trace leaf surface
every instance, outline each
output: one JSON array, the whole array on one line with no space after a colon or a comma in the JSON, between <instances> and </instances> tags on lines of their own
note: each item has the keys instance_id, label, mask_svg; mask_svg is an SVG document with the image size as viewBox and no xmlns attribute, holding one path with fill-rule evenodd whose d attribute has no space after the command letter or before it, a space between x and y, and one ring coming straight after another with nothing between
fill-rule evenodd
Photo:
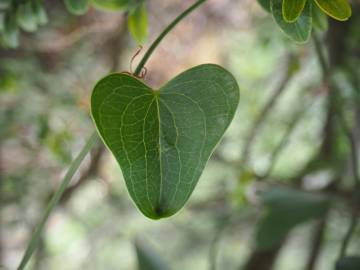
<instances>
[{"instance_id":1,"label":"leaf surface","mask_svg":"<svg viewBox=\"0 0 360 270\"><path fill-rule=\"evenodd\" d=\"M125 73L109 75L100 81L93 90L91 101L91 108L93 119L102 138L117 160L122 170L130 195L140 210L149 218L156 219L173 215L185 204L192 192L213 150L223 135L234 116L239 100L239 91L237 83L230 73L217 65L206 64L195 67L182 73L162 87L158 91L154 91L136 78Z\"/></svg>"},{"instance_id":2,"label":"leaf surface","mask_svg":"<svg viewBox=\"0 0 360 270\"><path fill-rule=\"evenodd\" d=\"M302 12L305 6L307 0L283 0L282 5L282 10L285 21L290 22L295 22L298 18Z\"/></svg>"},{"instance_id":3,"label":"leaf surface","mask_svg":"<svg viewBox=\"0 0 360 270\"><path fill-rule=\"evenodd\" d=\"M320 8L327 14L335 19L342 21L346 20L350 18L352 13L351 7L347 0L315 0L315 1Z\"/></svg>"},{"instance_id":4,"label":"leaf surface","mask_svg":"<svg viewBox=\"0 0 360 270\"><path fill-rule=\"evenodd\" d=\"M278 25L285 34L291 39L299 43L304 43L309 39L311 32L312 27L311 6L308 0L303 11L296 21L292 23L287 22L283 17L282 6L282 0L271 0L271 9L275 20Z\"/></svg>"}]
</instances>

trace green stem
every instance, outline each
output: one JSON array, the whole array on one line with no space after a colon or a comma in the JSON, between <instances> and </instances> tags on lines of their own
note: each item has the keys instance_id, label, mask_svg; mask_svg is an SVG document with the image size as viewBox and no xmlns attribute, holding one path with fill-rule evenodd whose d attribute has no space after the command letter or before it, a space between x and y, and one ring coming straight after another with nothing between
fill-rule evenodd
<instances>
[{"instance_id":1,"label":"green stem","mask_svg":"<svg viewBox=\"0 0 360 270\"><path fill-rule=\"evenodd\" d=\"M97 140L97 132L93 132L93 133L87 141L85 145L73 162L71 164L65 176L62 181L60 186L54 195L51 199L41 220L33 234L25 252L25 253L17 270L21 270L24 269L30 259L38 244L43 229L51 213L55 208L66 189L72 178L80 166L85 157L95 144ZM158 37L153 43L145 54L135 70L134 75L139 75L142 69L149 58L154 51L163 39L176 25L188 15L199 6L207 0L199 0L191 6L182 13L173 21L169 25Z\"/></svg>"},{"instance_id":2,"label":"green stem","mask_svg":"<svg viewBox=\"0 0 360 270\"><path fill-rule=\"evenodd\" d=\"M97 141L98 136L96 132L94 132L87 141L85 145L78 155L72 163L65 176L60 186L56 192L51 199L41 220L39 224L34 232L30 241L27 247L26 251L18 268L16 269L20 270L24 269L29 260L37 246L39 242L40 236L45 224L51 213L54 209L66 189L72 178L78 169L81 163L85 157Z\"/></svg>"},{"instance_id":3,"label":"green stem","mask_svg":"<svg viewBox=\"0 0 360 270\"><path fill-rule=\"evenodd\" d=\"M134 73L135 77L139 75L142 69L152 54L159 44L168 33L181 21L194 10L199 6L205 2L207 0L198 0L192 5L171 22L158 37L151 45L147 51L146 52L142 59L139 63Z\"/></svg>"}]
</instances>

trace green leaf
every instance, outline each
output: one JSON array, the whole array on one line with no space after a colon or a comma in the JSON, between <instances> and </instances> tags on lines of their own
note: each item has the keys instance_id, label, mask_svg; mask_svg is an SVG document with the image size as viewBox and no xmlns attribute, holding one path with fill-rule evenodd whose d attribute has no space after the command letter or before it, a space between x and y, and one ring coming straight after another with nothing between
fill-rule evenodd
<instances>
[{"instance_id":1,"label":"green leaf","mask_svg":"<svg viewBox=\"0 0 360 270\"><path fill-rule=\"evenodd\" d=\"M33 32L37 30L37 17L33 10L31 2L26 2L23 4L19 5L19 6L16 13L17 21L18 24L24 31Z\"/></svg>"},{"instance_id":2,"label":"green leaf","mask_svg":"<svg viewBox=\"0 0 360 270\"><path fill-rule=\"evenodd\" d=\"M47 23L48 21L48 17L45 9L41 1L42 0L32 0L32 4L33 12L34 12L36 16L37 22L39 25L43 25Z\"/></svg>"},{"instance_id":3,"label":"green leaf","mask_svg":"<svg viewBox=\"0 0 360 270\"><path fill-rule=\"evenodd\" d=\"M283 32L291 39L296 42L300 43L304 43L309 39L311 32L312 27L311 6L308 1L305 6L303 11L296 21L292 23L286 22L283 17L282 8L282 0L271 0L271 9L275 20L278 25Z\"/></svg>"},{"instance_id":4,"label":"green leaf","mask_svg":"<svg viewBox=\"0 0 360 270\"><path fill-rule=\"evenodd\" d=\"M170 269L168 265L154 249L154 248L139 239L138 238L135 242L135 246L138 262L138 270L168 270Z\"/></svg>"},{"instance_id":5,"label":"green leaf","mask_svg":"<svg viewBox=\"0 0 360 270\"><path fill-rule=\"evenodd\" d=\"M88 10L89 6L89 1L87 0L64 0L65 5L68 11L73 14L76 15L81 15L85 14Z\"/></svg>"},{"instance_id":6,"label":"green leaf","mask_svg":"<svg viewBox=\"0 0 360 270\"><path fill-rule=\"evenodd\" d=\"M327 14L335 19L342 21L344 21L350 18L352 14L351 6L350 5L347 0L315 0L315 1L320 8Z\"/></svg>"},{"instance_id":7,"label":"green leaf","mask_svg":"<svg viewBox=\"0 0 360 270\"><path fill-rule=\"evenodd\" d=\"M267 12L271 12L270 0L257 0L257 1Z\"/></svg>"},{"instance_id":8,"label":"green leaf","mask_svg":"<svg viewBox=\"0 0 360 270\"><path fill-rule=\"evenodd\" d=\"M359 270L360 268L360 257L352 256L350 258L350 256L338 260L336 264L336 270Z\"/></svg>"},{"instance_id":9,"label":"green leaf","mask_svg":"<svg viewBox=\"0 0 360 270\"><path fill-rule=\"evenodd\" d=\"M96 8L101 10L114 11L124 10L128 8L129 2L132 2L129 0L91 0L92 5Z\"/></svg>"},{"instance_id":10,"label":"green leaf","mask_svg":"<svg viewBox=\"0 0 360 270\"><path fill-rule=\"evenodd\" d=\"M302 12L305 6L306 2L306 0L283 0L282 5L282 11L285 21L290 22L294 22L298 19Z\"/></svg>"},{"instance_id":11,"label":"green leaf","mask_svg":"<svg viewBox=\"0 0 360 270\"><path fill-rule=\"evenodd\" d=\"M131 34L133 38L137 43L141 44L146 41L148 33L148 22L147 11L145 5L145 3L142 3L132 12L129 14L128 19L128 25L129 31Z\"/></svg>"},{"instance_id":12,"label":"green leaf","mask_svg":"<svg viewBox=\"0 0 360 270\"><path fill-rule=\"evenodd\" d=\"M9 48L14 48L18 47L19 43L19 31L18 26L16 20L16 16L12 13L8 12L5 16L4 21L4 29L2 33L2 39L6 46L11 47Z\"/></svg>"},{"instance_id":13,"label":"green leaf","mask_svg":"<svg viewBox=\"0 0 360 270\"><path fill-rule=\"evenodd\" d=\"M262 195L263 204L267 207L267 211L263 217L259 225L256 238L258 247L261 249L268 249L280 244L289 231L297 225L303 223L312 219L320 217L326 213L329 207L329 201L325 197L294 190L282 187L277 187L269 190Z\"/></svg>"},{"instance_id":14,"label":"green leaf","mask_svg":"<svg viewBox=\"0 0 360 270\"><path fill-rule=\"evenodd\" d=\"M328 28L328 18L316 4L313 4L312 7L312 12L313 24L314 28L316 28L322 31L326 31Z\"/></svg>"},{"instance_id":15,"label":"green leaf","mask_svg":"<svg viewBox=\"0 0 360 270\"><path fill-rule=\"evenodd\" d=\"M234 116L239 100L239 91L237 83L231 74L219 66L210 64L195 67L182 73L162 87L156 92L131 75L124 73L110 75L99 81L93 91L91 99L91 110L94 121L103 140L114 155L122 170L130 195L142 213L150 218L155 219L171 216L181 209L190 196L212 152L224 133Z\"/></svg>"}]
</instances>

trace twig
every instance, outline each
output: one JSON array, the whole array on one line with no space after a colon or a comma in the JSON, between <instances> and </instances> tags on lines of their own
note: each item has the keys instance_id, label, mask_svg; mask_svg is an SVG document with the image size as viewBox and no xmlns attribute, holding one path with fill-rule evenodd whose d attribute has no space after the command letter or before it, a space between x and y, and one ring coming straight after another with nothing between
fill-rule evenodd
<instances>
[{"instance_id":1,"label":"twig","mask_svg":"<svg viewBox=\"0 0 360 270\"><path fill-rule=\"evenodd\" d=\"M314 270L324 241L324 236L328 219L328 215L327 214L323 217L322 217L320 221L315 225L315 229L313 235L313 240L311 243L310 255L305 268L307 270Z\"/></svg>"},{"instance_id":2,"label":"twig","mask_svg":"<svg viewBox=\"0 0 360 270\"><path fill-rule=\"evenodd\" d=\"M256 135L262 124L265 120L269 114L271 110L276 103L278 99L287 87L288 83L292 77L293 73L292 68L292 56L289 56L286 62L286 66L284 74L282 79L276 89L275 89L273 94L263 107L253 125L250 129L249 133L245 140L244 144L244 148L241 156L240 161L241 166L246 164L252 145L255 139Z\"/></svg>"},{"instance_id":3,"label":"twig","mask_svg":"<svg viewBox=\"0 0 360 270\"><path fill-rule=\"evenodd\" d=\"M350 147L351 153L352 172L354 180L355 189L359 190L360 181L358 173L359 172L358 161L357 148L356 141L354 137L350 128L348 127L341 111L335 107L334 113L338 117L341 126L344 132L348 139ZM352 213L349 227L346 233L341 246L339 258L343 258L345 256L347 248L350 242L352 236L356 227L358 220L358 216L357 199L353 198L355 207L352 209ZM315 35L313 37L315 45L316 51L323 73L323 80L327 82L331 73L330 68L326 63L323 51L321 48L321 44ZM332 87L334 92L331 96L334 98L337 90L336 87Z\"/></svg>"},{"instance_id":4,"label":"twig","mask_svg":"<svg viewBox=\"0 0 360 270\"><path fill-rule=\"evenodd\" d=\"M352 236L354 232L358 222L358 216L357 209L355 209L352 213L349 227L346 233L341 246L339 258L340 259L345 257L347 248L350 242Z\"/></svg>"},{"instance_id":5,"label":"twig","mask_svg":"<svg viewBox=\"0 0 360 270\"><path fill-rule=\"evenodd\" d=\"M280 142L276 147L274 151L271 154L270 160L270 164L266 171L261 177L259 180L267 178L271 173L278 159L279 155L284 148L287 144L290 137L295 128L298 124L306 111L302 106L294 115L283 136Z\"/></svg>"}]
</instances>

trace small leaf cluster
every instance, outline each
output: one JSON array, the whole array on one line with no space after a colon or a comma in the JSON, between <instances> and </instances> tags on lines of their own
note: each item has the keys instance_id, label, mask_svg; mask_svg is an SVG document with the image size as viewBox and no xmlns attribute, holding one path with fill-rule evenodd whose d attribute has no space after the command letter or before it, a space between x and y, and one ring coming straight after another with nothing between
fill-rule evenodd
<instances>
[{"instance_id":1,"label":"small leaf cluster","mask_svg":"<svg viewBox=\"0 0 360 270\"><path fill-rule=\"evenodd\" d=\"M258 0L258 2L264 9L272 14L275 21L282 31L291 39L296 42L301 43L306 42L309 38L313 27L322 30L327 30L327 15L337 20L344 21L350 18L352 13L351 7L347 0Z\"/></svg>"},{"instance_id":2,"label":"small leaf cluster","mask_svg":"<svg viewBox=\"0 0 360 270\"><path fill-rule=\"evenodd\" d=\"M19 43L20 30L27 32L35 32L41 26L48 22L48 18L46 10L44 6L43 0L0 0L0 45L5 47L14 48L18 47ZM139 0L135 1L127 0L63 0L66 8L70 13L77 16L86 14L90 7L100 10L117 12L120 11L128 13L128 25L129 31L135 41L139 44L145 42L148 34L148 21L145 0Z\"/></svg>"},{"instance_id":3,"label":"small leaf cluster","mask_svg":"<svg viewBox=\"0 0 360 270\"><path fill-rule=\"evenodd\" d=\"M19 46L19 35L20 29L26 32L33 32L37 30L39 26L46 24L48 21L48 17L43 5L42 0L30 0L24 1L4 0L0 0L0 32L1 34L0 41L5 47L9 47L13 48Z\"/></svg>"}]
</instances>

